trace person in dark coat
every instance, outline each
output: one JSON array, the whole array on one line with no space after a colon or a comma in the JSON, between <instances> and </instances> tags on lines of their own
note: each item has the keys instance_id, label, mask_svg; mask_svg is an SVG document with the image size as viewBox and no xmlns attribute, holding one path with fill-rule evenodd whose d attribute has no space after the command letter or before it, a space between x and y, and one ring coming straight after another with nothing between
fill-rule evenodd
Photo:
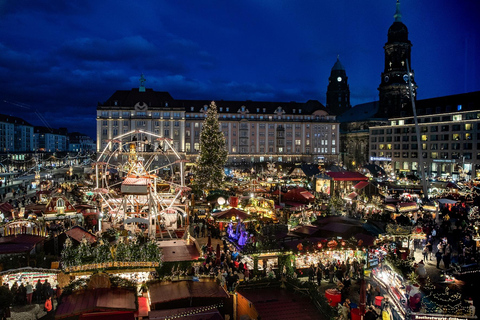
<instances>
[{"instance_id":1,"label":"person in dark coat","mask_svg":"<svg viewBox=\"0 0 480 320\"><path fill-rule=\"evenodd\" d=\"M313 282L314 281L315 271L313 264L309 267L308 274L308 278L309 282Z\"/></svg>"},{"instance_id":2,"label":"person in dark coat","mask_svg":"<svg viewBox=\"0 0 480 320\"><path fill-rule=\"evenodd\" d=\"M440 266L439 265L442 260L442 254L440 250L438 250L435 255L436 255L436 259L437 263L436 265L437 269L440 269Z\"/></svg>"},{"instance_id":3,"label":"person in dark coat","mask_svg":"<svg viewBox=\"0 0 480 320\"><path fill-rule=\"evenodd\" d=\"M377 319L377 314L373 308L372 306L369 306L367 311L364 316L364 320L373 320Z\"/></svg>"},{"instance_id":4,"label":"person in dark coat","mask_svg":"<svg viewBox=\"0 0 480 320\"><path fill-rule=\"evenodd\" d=\"M321 266L319 265L316 270L317 280L317 285L320 286L321 286L321 282L323 275L323 271Z\"/></svg>"}]
</instances>

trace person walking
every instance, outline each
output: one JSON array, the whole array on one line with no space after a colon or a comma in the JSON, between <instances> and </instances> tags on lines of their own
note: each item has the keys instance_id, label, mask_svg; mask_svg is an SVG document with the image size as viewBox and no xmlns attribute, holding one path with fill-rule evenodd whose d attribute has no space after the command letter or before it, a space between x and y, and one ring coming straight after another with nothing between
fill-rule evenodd
<instances>
[{"instance_id":1,"label":"person walking","mask_svg":"<svg viewBox=\"0 0 480 320\"><path fill-rule=\"evenodd\" d=\"M428 248L425 246L422 251L423 256L424 260L424 261L428 261L429 251L428 253Z\"/></svg>"},{"instance_id":2,"label":"person walking","mask_svg":"<svg viewBox=\"0 0 480 320\"><path fill-rule=\"evenodd\" d=\"M428 260L433 260L432 257L433 251L433 247L432 240L429 240L427 243L426 247L429 253L430 259Z\"/></svg>"},{"instance_id":3,"label":"person walking","mask_svg":"<svg viewBox=\"0 0 480 320\"><path fill-rule=\"evenodd\" d=\"M31 283L29 281L26 286L26 296L27 304L31 304L32 303L33 291L33 287Z\"/></svg>"},{"instance_id":4,"label":"person walking","mask_svg":"<svg viewBox=\"0 0 480 320\"><path fill-rule=\"evenodd\" d=\"M317 266L316 272L317 280L317 284L320 288L321 284L321 282L323 275L322 267L320 266L321 265Z\"/></svg>"}]
</instances>

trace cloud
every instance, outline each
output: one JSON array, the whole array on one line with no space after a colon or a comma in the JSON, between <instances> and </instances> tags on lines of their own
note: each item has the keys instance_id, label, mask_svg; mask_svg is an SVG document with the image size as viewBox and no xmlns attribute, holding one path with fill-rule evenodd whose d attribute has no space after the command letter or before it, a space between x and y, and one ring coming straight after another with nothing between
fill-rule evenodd
<instances>
[{"instance_id":1,"label":"cloud","mask_svg":"<svg viewBox=\"0 0 480 320\"><path fill-rule=\"evenodd\" d=\"M119 61L138 58L147 56L153 56L156 51L156 47L151 43L141 36L133 36L115 40L110 40L98 38L78 38L65 43L60 50L60 52L66 55L80 60L95 61Z\"/></svg>"}]
</instances>

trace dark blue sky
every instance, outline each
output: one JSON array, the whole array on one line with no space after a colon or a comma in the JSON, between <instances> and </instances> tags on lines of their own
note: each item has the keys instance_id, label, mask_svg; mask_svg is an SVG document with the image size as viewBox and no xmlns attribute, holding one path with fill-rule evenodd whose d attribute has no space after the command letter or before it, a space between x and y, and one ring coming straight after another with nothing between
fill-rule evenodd
<instances>
[{"instance_id":1,"label":"dark blue sky","mask_svg":"<svg viewBox=\"0 0 480 320\"><path fill-rule=\"evenodd\" d=\"M352 105L378 99L378 87L384 62L383 49L395 10L395 0L357 1L346 0L324 1L320 0L167 1L85 0L81 1L39 0L0 0L0 112L21 117L36 125L42 124L35 110L46 119L52 128L66 127L71 131L79 131L95 136L96 103L107 100L116 90L137 87L140 74L145 73L147 87L168 92L176 99L295 101L318 100L324 104L329 74L338 54L349 78ZM419 99L480 90L480 18L480 0L444 0L430 1L402 0L401 7L404 22L409 30L409 38L413 44L411 65L415 72ZM21 103L31 109L19 107L11 103Z\"/></svg>"}]
</instances>

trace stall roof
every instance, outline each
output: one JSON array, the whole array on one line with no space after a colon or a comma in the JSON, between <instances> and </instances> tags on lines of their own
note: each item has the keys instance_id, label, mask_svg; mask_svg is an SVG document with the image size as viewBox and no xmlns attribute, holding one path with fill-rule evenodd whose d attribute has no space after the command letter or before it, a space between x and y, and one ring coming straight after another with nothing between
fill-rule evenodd
<instances>
[{"instance_id":1,"label":"stall roof","mask_svg":"<svg viewBox=\"0 0 480 320\"><path fill-rule=\"evenodd\" d=\"M55 316L56 319L60 319L70 317L76 315L80 315L91 312L102 311L132 311L132 313L137 310L135 303L135 292L121 288L99 288L101 289L87 290L74 293L65 297L57 308Z\"/></svg>"},{"instance_id":2,"label":"stall roof","mask_svg":"<svg viewBox=\"0 0 480 320\"><path fill-rule=\"evenodd\" d=\"M319 319L319 312L308 298L306 300L304 296L299 296L287 291L286 289L270 288L263 288L265 289L245 290L239 289L239 293L252 303L263 320L274 320L281 319L286 320L303 319L301 320Z\"/></svg>"},{"instance_id":3,"label":"stall roof","mask_svg":"<svg viewBox=\"0 0 480 320\"><path fill-rule=\"evenodd\" d=\"M0 204L0 212L1 212L5 214L6 213L11 214L11 209L12 211L13 207L10 203L6 202Z\"/></svg>"},{"instance_id":4,"label":"stall roof","mask_svg":"<svg viewBox=\"0 0 480 320\"><path fill-rule=\"evenodd\" d=\"M357 183L354 187L355 189L360 190L367 186L370 183L367 181L361 181Z\"/></svg>"},{"instance_id":5,"label":"stall roof","mask_svg":"<svg viewBox=\"0 0 480 320\"><path fill-rule=\"evenodd\" d=\"M176 309L160 310L149 311L148 318L151 320L163 320L176 318L180 319L195 320L206 320L204 319L213 320L222 320L224 319L217 308L213 308L202 306L199 307L181 308Z\"/></svg>"},{"instance_id":6,"label":"stall roof","mask_svg":"<svg viewBox=\"0 0 480 320\"><path fill-rule=\"evenodd\" d=\"M195 245L191 244L187 244L184 240L178 239L180 240L176 240L160 241L158 246L162 249L163 257L163 262L176 261L188 261L197 260L200 256L200 255Z\"/></svg>"},{"instance_id":7,"label":"stall roof","mask_svg":"<svg viewBox=\"0 0 480 320\"><path fill-rule=\"evenodd\" d=\"M343 172L327 172L326 174L333 178L334 181L355 181L368 180L368 177L367 177L360 173L356 172L350 172L347 171Z\"/></svg>"},{"instance_id":8,"label":"stall roof","mask_svg":"<svg viewBox=\"0 0 480 320\"><path fill-rule=\"evenodd\" d=\"M83 228L79 226L75 226L65 232L68 236L79 242L83 241L82 240L84 236L90 244L92 244L96 242L96 236L87 231Z\"/></svg>"},{"instance_id":9,"label":"stall roof","mask_svg":"<svg viewBox=\"0 0 480 320\"><path fill-rule=\"evenodd\" d=\"M38 236L25 234L19 234L21 235L0 237L0 254L9 254L30 252L37 244L45 240L45 237Z\"/></svg>"},{"instance_id":10,"label":"stall roof","mask_svg":"<svg viewBox=\"0 0 480 320\"><path fill-rule=\"evenodd\" d=\"M230 209L225 211L217 212L211 215L215 218L213 219L229 219L233 218L233 217L242 219L243 220L247 218L248 218L248 214L245 211L234 208L232 208Z\"/></svg>"},{"instance_id":11,"label":"stall roof","mask_svg":"<svg viewBox=\"0 0 480 320\"><path fill-rule=\"evenodd\" d=\"M349 199L352 200L358 196L359 195L355 192L352 192L345 197Z\"/></svg>"},{"instance_id":12,"label":"stall roof","mask_svg":"<svg viewBox=\"0 0 480 320\"><path fill-rule=\"evenodd\" d=\"M154 284L149 287L150 298L151 304L163 303L173 301L190 298L228 298L228 295L223 288L219 286L216 282L205 282L183 281L168 283L158 283Z\"/></svg>"},{"instance_id":13,"label":"stall roof","mask_svg":"<svg viewBox=\"0 0 480 320\"><path fill-rule=\"evenodd\" d=\"M320 229L316 226L301 226L291 230L291 233L295 234L306 235L311 235L318 231Z\"/></svg>"}]
</instances>

